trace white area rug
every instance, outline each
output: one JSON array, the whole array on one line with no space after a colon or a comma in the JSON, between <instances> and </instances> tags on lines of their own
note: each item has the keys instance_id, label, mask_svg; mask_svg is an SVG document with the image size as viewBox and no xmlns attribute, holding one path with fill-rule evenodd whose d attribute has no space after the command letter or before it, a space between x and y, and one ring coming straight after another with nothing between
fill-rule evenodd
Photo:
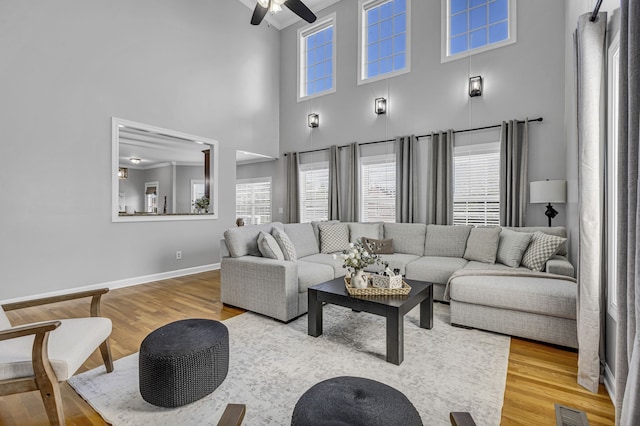
<instances>
[{"instance_id":1,"label":"white area rug","mask_svg":"<svg viewBox=\"0 0 640 426\"><path fill-rule=\"evenodd\" d=\"M230 333L230 364L227 378L214 393L196 402L176 409L159 408L145 402L138 393L138 354L116 361L114 373L108 374L100 367L74 377L69 382L107 421L115 425L195 425L216 424L227 403L244 403L247 407L244 425L288 425L295 405L299 397L314 384L329 378L346 375L364 377L382 382L403 392L417 409L425 425L449 425L449 411L470 411L478 425L499 425L507 370L510 337L449 326L449 307L436 302L433 330L419 329L419 306L405 317L404 362L399 366L385 362L385 319L368 313L357 313L345 308L328 305L324 306L324 334L316 338L307 335L307 315L287 324L251 313L243 314L225 321Z\"/></svg>"}]
</instances>

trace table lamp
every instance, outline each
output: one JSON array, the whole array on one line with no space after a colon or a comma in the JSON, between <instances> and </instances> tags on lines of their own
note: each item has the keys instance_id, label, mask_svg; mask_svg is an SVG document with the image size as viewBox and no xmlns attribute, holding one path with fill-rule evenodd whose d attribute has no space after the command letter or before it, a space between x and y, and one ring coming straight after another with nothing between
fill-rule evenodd
<instances>
[{"instance_id":1,"label":"table lamp","mask_svg":"<svg viewBox=\"0 0 640 426\"><path fill-rule=\"evenodd\" d=\"M530 182L530 203L547 203L547 209L545 214L548 218L548 226L551 227L552 220L558 213L553 207L551 203L566 203L566 180L548 180L540 181Z\"/></svg>"}]
</instances>

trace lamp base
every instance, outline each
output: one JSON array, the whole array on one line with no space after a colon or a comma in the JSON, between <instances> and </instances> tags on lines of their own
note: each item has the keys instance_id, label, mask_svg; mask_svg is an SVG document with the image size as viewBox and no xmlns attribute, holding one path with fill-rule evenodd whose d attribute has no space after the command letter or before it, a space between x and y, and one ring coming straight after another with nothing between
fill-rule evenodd
<instances>
[{"instance_id":1,"label":"lamp base","mask_svg":"<svg viewBox=\"0 0 640 426\"><path fill-rule=\"evenodd\" d=\"M547 210L546 210L545 214L548 218L548 226L551 227L552 225L552 218L556 217L558 213L559 212L555 210L551 204L550 202L547 206Z\"/></svg>"}]
</instances>

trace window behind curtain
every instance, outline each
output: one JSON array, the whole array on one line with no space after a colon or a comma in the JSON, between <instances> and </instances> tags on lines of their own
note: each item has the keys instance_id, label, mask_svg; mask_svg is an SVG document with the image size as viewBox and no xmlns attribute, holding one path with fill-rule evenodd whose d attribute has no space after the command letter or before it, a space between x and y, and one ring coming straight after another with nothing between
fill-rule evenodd
<instances>
[{"instance_id":1,"label":"window behind curtain","mask_svg":"<svg viewBox=\"0 0 640 426\"><path fill-rule=\"evenodd\" d=\"M299 173L300 203L300 222L305 223L313 221L319 221L328 220L328 200L329 178L329 165L328 161L323 161L313 163L301 164Z\"/></svg>"},{"instance_id":2,"label":"window behind curtain","mask_svg":"<svg viewBox=\"0 0 640 426\"><path fill-rule=\"evenodd\" d=\"M243 218L246 224L262 224L271 222L271 177L262 178L238 180L236 184L236 218Z\"/></svg>"},{"instance_id":3,"label":"window behind curtain","mask_svg":"<svg viewBox=\"0 0 640 426\"><path fill-rule=\"evenodd\" d=\"M388 222L395 222L396 206L396 154L385 154L383 155L370 156L361 158L361 198L360 202L361 218L362 222L375 222L379 221Z\"/></svg>"},{"instance_id":4,"label":"window behind curtain","mask_svg":"<svg viewBox=\"0 0 640 426\"><path fill-rule=\"evenodd\" d=\"M454 181L453 220L454 224L491 225L499 225L500 219L500 142L454 147Z\"/></svg>"}]
</instances>

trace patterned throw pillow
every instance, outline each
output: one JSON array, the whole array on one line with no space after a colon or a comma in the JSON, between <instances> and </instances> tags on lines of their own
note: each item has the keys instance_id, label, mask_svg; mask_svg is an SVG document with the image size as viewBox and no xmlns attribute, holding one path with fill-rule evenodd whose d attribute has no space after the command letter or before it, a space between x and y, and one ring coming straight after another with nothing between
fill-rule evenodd
<instances>
[{"instance_id":1,"label":"patterned throw pillow","mask_svg":"<svg viewBox=\"0 0 640 426\"><path fill-rule=\"evenodd\" d=\"M546 263L558 250L561 244L566 241L566 238L546 234L539 231L533 233L531 242L522 259L522 265L534 271L542 271L544 268Z\"/></svg>"},{"instance_id":2,"label":"patterned throw pillow","mask_svg":"<svg viewBox=\"0 0 640 426\"><path fill-rule=\"evenodd\" d=\"M284 259L290 261L296 261L297 259L295 248L286 233L276 228L272 229L272 234L275 239L280 247L284 255Z\"/></svg>"},{"instance_id":3,"label":"patterned throw pillow","mask_svg":"<svg viewBox=\"0 0 640 426\"><path fill-rule=\"evenodd\" d=\"M497 255L497 261L505 265L516 268L519 267L522 260L523 255L530 243L533 235L532 233L518 232L507 229L501 229L499 244Z\"/></svg>"},{"instance_id":4,"label":"patterned throw pillow","mask_svg":"<svg viewBox=\"0 0 640 426\"><path fill-rule=\"evenodd\" d=\"M375 239L363 237L361 240L363 244L368 251L374 254L394 254L393 245L393 239L385 239L387 240L379 239Z\"/></svg>"},{"instance_id":5,"label":"patterned throw pillow","mask_svg":"<svg viewBox=\"0 0 640 426\"><path fill-rule=\"evenodd\" d=\"M259 234L257 242L259 250L263 256L263 257L280 260L284 260L284 254L282 250L275 239L272 235L261 231Z\"/></svg>"},{"instance_id":6,"label":"patterned throw pillow","mask_svg":"<svg viewBox=\"0 0 640 426\"><path fill-rule=\"evenodd\" d=\"M349 229L347 224L343 223L337 223L333 224L328 224L320 225L319 229L320 233L321 253L333 253L347 249L349 245Z\"/></svg>"}]
</instances>

